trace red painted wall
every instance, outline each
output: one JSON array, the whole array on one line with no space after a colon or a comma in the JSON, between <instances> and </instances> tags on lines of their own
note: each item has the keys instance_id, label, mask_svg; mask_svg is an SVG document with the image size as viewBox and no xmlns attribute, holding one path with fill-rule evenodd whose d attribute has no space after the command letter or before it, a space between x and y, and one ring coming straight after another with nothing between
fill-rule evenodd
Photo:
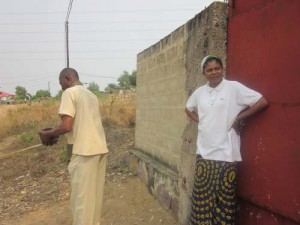
<instances>
[{"instance_id":1,"label":"red painted wall","mask_svg":"<svg viewBox=\"0 0 300 225\"><path fill-rule=\"evenodd\" d=\"M262 224L266 225L279 224L300 224L300 218L300 0L230 0L229 7L228 50L227 72L229 80L237 80L262 93L270 103L270 107L262 113L250 120L242 136L242 153L244 161L239 166L239 194L243 200L241 204L240 224L245 225ZM262 213L255 219L256 223L252 222L251 212Z\"/></svg>"}]
</instances>

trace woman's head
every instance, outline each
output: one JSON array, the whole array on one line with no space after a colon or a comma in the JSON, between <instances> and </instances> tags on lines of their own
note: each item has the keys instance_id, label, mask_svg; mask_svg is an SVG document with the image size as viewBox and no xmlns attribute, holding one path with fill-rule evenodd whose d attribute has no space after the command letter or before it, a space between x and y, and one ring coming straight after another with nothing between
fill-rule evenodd
<instances>
[{"instance_id":1,"label":"woman's head","mask_svg":"<svg viewBox=\"0 0 300 225\"><path fill-rule=\"evenodd\" d=\"M204 57L201 63L201 70L204 74L204 71L208 63L214 61L221 66L222 70L223 69L223 65L221 59L215 56L209 55L205 57Z\"/></svg>"},{"instance_id":2,"label":"woman's head","mask_svg":"<svg viewBox=\"0 0 300 225\"><path fill-rule=\"evenodd\" d=\"M211 56L209 55L204 58L201 63L201 69L204 75L207 79L211 87L216 87L222 81L223 77L223 65L221 59L215 56Z\"/></svg>"}]
</instances>

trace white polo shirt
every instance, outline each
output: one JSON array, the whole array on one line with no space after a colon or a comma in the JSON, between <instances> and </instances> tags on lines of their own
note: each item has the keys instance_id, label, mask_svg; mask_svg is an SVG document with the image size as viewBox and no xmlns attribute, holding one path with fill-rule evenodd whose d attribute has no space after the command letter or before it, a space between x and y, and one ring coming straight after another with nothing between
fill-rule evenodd
<instances>
[{"instance_id":1,"label":"white polo shirt","mask_svg":"<svg viewBox=\"0 0 300 225\"><path fill-rule=\"evenodd\" d=\"M67 144L73 144L73 154L82 155L86 156L107 153L108 151L104 131L99 110L99 103L97 97L91 92L86 88L81 85L76 85L72 87L67 89L63 92L62 97L59 113L61 115L68 115L74 118L73 128L71 132L67 133Z\"/></svg>"},{"instance_id":2,"label":"white polo shirt","mask_svg":"<svg viewBox=\"0 0 300 225\"><path fill-rule=\"evenodd\" d=\"M240 137L231 127L238 114L244 109L255 104L262 96L260 93L248 88L240 83L235 81L230 81L223 79L221 83L216 87L212 88L207 84L200 87L191 95L187 102L186 107L189 111L193 111L197 113L199 118L197 144L197 150L196 154L200 154L205 159L232 162L242 160L240 152Z\"/></svg>"}]
</instances>

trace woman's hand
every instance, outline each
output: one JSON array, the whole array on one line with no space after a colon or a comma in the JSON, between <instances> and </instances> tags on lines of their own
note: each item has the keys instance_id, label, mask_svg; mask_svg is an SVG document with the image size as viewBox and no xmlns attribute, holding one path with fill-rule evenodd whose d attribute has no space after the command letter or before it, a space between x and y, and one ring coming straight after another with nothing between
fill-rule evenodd
<instances>
[{"instance_id":1,"label":"woman's hand","mask_svg":"<svg viewBox=\"0 0 300 225\"><path fill-rule=\"evenodd\" d=\"M255 114L263 109L268 106L268 104L267 100L263 97L262 97L252 106L247 108L241 112L239 114L235 120L232 126L232 128L234 128L237 134L240 134L243 129L245 126L244 119L245 119Z\"/></svg>"},{"instance_id":2,"label":"woman's hand","mask_svg":"<svg viewBox=\"0 0 300 225\"><path fill-rule=\"evenodd\" d=\"M240 134L243 130L245 126L245 124L243 120L240 120L236 119L233 124L232 127L238 135L239 134Z\"/></svg>"}]
</instances>

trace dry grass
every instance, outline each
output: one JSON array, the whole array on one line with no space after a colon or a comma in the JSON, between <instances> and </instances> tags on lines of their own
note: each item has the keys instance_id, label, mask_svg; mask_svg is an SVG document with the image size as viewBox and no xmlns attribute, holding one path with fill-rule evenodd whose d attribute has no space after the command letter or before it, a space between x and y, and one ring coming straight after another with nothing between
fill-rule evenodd
<instances>
[{"instance_id":1,"label":"dry grass","mask_svg":"<svg viewBox=\"0 0 300 225\"><path fill-rule=\"evenodd\" d=\"M16 140L19 143L14 143L15 146L28 146L39 142L37 131L44 127L52 126L60 122L57 113L59 102L53 101L47 101L40 103L34 103L30 105L21 105L9 106L1 105L0 114L1 121L0 128L0 140L7 137L13 136L17 136Z\"/></svg>"},{"instance_id":2,"label":"dry grass","mask_svg":"<svg viewBox=\"0 0 300 225\"><path fill-rule=\"evenodd\" d=\"M56 125L60 123L60 120L57 113L59 107L60 101L50 100L39 103L33 103L30 105L16 105L14 106L0 105L0 140L7 137L17 135L19 141L19 145L26 146L39 143L39 140L37 132L42 128ZM102 116L104 126L117 125L135 125L135 96L133 95L122 96L114 95L110 95L99 98L100 104L100 109Z\"/></svg>"},{"instance_id":3,"label":"dry grass","mask_svg":"<svg viewBox=\"0 0 300 225\"><path fill-rule=\"evenodd\" d=\"M100 110L103 118L103 121L104 125L116 124L117 125L135 125L135 95L125 95L127 96L119 95L110 95L105 98L101 100L100 106Z\"/></svg>"}]
</instances>

